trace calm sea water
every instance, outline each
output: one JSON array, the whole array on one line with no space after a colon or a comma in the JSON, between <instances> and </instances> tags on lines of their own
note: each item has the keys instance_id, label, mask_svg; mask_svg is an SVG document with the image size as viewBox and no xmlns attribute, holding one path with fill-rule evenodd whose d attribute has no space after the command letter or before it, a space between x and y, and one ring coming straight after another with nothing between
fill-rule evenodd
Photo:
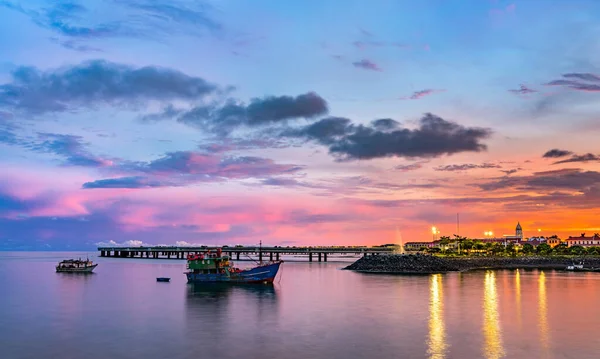
<instances>
[{"instance_id":1,"label":"calm sea water","mask_svg":"<svg viewBox=\"0 0 600 359\"><path fill-rule=\"evenodd\" d=\"M46 253L0 252L0 359L36 358L363 358L600 358L600 274L545 271L486 271L425 276L386 276L361 274L339 270L345 263L285 263L275 286L192 286L185 283L184 261L134 259L92 258L100 264L93 275L74 275L54 273L54 265L61 259L79 255L71 253ZM157 276L170 276L171 283L156 283Z\"/></svg>"}]
</instances>

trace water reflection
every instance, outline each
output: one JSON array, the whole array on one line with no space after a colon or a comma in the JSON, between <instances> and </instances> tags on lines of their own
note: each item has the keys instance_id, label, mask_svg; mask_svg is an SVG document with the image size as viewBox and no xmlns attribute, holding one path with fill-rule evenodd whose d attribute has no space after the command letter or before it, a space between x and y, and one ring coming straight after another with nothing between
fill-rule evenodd
<instances>
[{"instance_id":1,"label":"water reflection","mask_svg":"<svg viewBox=\"0 0 600 359\"><path fill-rule=\"evenodd\" d=\"M538 303L539 307L538 312L539 317L538 319L538 323L540 331L540 339L542 347L547 353L548 348L549 344L549 337L547 317L547 305L546 282L546 274L542 271L539 275L538 282L539 296Z\"/></svg>"},{"instance_id":2,"label":"water reflection","mask_svg":"<svg viewBox=\"0 0 600 359\"><path fill-rule=\"evenodd\" d=\"M235 350L250 347L255 343L267 341L264 328L268 321L274 321L279 318L277 298L277 290L274 285L245 285L223 284L188 284L186 299L186 341L191 351L202 350L205 357L224 357L221 349L234 343L238 346ZM212 343L208 349L202 346L207 343ZM234 353L229 353L232 358Z\"/></svg>"},{"instance_id":3,"label":"water reflection","mask_svg":"<svg viewBox=\"0 0 600 359\"><path fill-rule=\"evenodd\" d=\"M515 275L515 288L516 308L517 320L519 328L520 330L522 326L521 309L521 290L520 275L520 271L521 270L517 269Z\"/></svg>"},{"instance_id":4,"label":"water reflection","mask_svg":"<svg viewBox=\"0 0 600 359\"><path fill-rule=\"evenodd\" d=\"M435 359L441 359L445 358L446 351L447 347L443 314L443 299L442 274L435 274L430 277L430 290L429 313L430 311L429 326L428 353L430 358Z\"/></svg>"},{"instance_id":5,"label":"water reflection","mask_svg":"<svg viewBox=\"0 0 600 359\"><path fill-rule=\"evenodd\" d=\"M484 317L483 329L485 342L483 350L484 356L489 359L497 359L503 357L505 354L502 342L502 335L499 318L498 309L498 300L496 286L496 277L494 271L486 271L484 282L484 301L483 305Z\"/></svg>"}]
</instances>

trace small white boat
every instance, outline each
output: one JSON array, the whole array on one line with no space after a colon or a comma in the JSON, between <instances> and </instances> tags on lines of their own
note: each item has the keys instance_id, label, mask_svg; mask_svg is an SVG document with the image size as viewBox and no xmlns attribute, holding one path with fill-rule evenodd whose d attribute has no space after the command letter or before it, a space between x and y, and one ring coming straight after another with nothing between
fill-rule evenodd
<instances>
[{"instance_id":1,"label":"small white boat","mask_svg":"<svg viewBox=\"0 0 600 359\"><path fill-rule=\"evenodd\" d=\"M571 271L578 270L583 270L583 264L579 263L581 264L574 264L567 266L566 270L573 270Z\"/></svg>"},{"instance_id":2,"label":"small white boat","mask_svg":"<svg viewBox=\"0 0 600 359\"><path fill-rule=\"evenodd\" d=\"M56 267L56 272L82 273L91 273L98 264L93 264L93 262L88 259L84 260L78 259L77 260L71 259L67 259L69 260L64 260L59 263Z\"/></svg>"}]
</instances>

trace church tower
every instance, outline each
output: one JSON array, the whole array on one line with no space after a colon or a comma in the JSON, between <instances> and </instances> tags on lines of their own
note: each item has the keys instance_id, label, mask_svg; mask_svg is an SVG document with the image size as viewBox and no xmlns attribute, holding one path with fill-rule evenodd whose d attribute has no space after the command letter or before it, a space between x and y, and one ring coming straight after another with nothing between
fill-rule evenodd
<instances>
[{"instance_id":1,"label":"church tower","mask_svg":"<svg viewBox=\"0 0 600 359\"><path fill-rule=\"evenodd\" d=\"M522 228L520 224L520 222L519 221L516 227L516 230L515 235L521 239L522 241L523 239L523 232Z\"/></svg>"}]
</instances>

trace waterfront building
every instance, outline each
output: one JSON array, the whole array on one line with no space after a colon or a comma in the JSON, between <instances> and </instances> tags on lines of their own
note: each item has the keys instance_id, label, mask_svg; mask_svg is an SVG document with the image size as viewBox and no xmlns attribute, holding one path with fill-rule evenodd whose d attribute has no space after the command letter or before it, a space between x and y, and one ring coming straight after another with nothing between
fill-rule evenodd
<instances>
[{"instance_id":1,"label":"waterfront building","mask_svg":"<svg viewBox=\"0 0 600 359\"><path fill-rule=\"evenodd\" d=\"M546 239L546 243L551 247L553 248L562 243L564 242L559 238L555 236L554 237L550 237Z\"/></svg>"},{"instance_id":2,"label":"waterfront building","mask_svg":"<svg viewBox=\"0 0 600 359\"><path fill-rule=\"evenodd\" d=\"M590 237L586 237L585 233L583 233L578 237L570 237L566 239L566 244L567 242L568 247L577 246L589 247L596 246L600 246L600 235L597 233Z\"/></svg>"},{"instance_id":3,"label":"waterfront building","mask_svg":"<svg viewBox=\"0 0 600 359\"><path fill-rule=\"evenodd\" d=\"M420 250L434 247L434 242L406 242L404 245L405 250L408 252L420 251Z\"/></svg>"}]
</instances>

